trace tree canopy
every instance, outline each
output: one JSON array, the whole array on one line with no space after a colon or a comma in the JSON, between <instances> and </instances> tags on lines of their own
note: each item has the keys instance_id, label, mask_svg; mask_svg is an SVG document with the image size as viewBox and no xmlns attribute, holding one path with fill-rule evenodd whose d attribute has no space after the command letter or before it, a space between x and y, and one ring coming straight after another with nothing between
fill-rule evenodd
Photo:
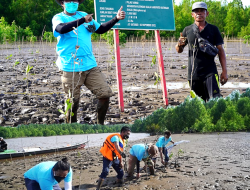
<instances>
[{"instance_id":1,"label":"tree canopy","mask_svg":"<svg viewBox=\"0 0 250 190\"><path fill-rule=\"evenodd\" d=\"M11 0L1 0L0 9L0 18L3 17L8 24L12 24L14 20L16 25L22 27L20 28L25 28L29 27L35 36L42 36L45 31L52 32L52 23L51 21L54 15L62 11L62 8L53 0ZM208 22L217 26L221 32L221 33L230 37L243 37L250 34L250 19L250 7L243 7L242 0L234 0L228 4L226 0L217 1L211 0L204 0L208 6L209 15L207 19ZM182 32L185 26L189 25L193 23L193 19L191 16L191 8L193 3L201 0L183 0L180 5L174 5L175 20L176 26L176 31L161 31L161 36L166 37L179 37L180 32ZM79 10L89 13L94 13L94 0L86 0L79 6ZM133 31L121 31L129 35L143 35L143 32ZM146 35L152 35L152 31L151 31Z\"/></svg>"}]
</instances>

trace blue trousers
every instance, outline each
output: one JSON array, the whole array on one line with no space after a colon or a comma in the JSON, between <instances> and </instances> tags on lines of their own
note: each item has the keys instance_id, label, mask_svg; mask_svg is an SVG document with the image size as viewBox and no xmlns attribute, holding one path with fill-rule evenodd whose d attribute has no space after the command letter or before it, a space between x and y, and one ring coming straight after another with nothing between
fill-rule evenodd
<instances>
[{"instance_id":1,"label":"blue trousers","mask_svg":"<svg viewBox=\"0 0 250 190\"><path fill-rule=\"evenodd\" d=\"M169 157L167 148L165 146L164 148L163 146L162 151L165 156L165 162L168 162L169 161Z\"/></svg>"},{"instance_id":2,"label":"blue trousers","mask_svg":"<svg viewBox=\"0 0 250 190\"><path fill-rule=\"evenodd\" d=\"M27 189L28 190L41 190L39 183L37 181L28 179L29 178L25 178L25 185ZM58 185L60 184L57 184L53 186L53 190L61 190L60 186Z\"/></svg>"},{"instance_id":3,"label":"blue trousers","mask_svg":"<svg viewBox=\"0 0 250 190\"><path fill-rule=\"evenodd\" d=\"M113 161L108 160L107 158L103 157L103 168L102 172L100 176L100 178L105 179L107 176L109 172L109 168L112 166L117 173L118 174L117 177L118 179L122 179L124 175L124 172L122 168L120 168L120 161L121 160L117 159Z\"/></svg>"}]
</instances>

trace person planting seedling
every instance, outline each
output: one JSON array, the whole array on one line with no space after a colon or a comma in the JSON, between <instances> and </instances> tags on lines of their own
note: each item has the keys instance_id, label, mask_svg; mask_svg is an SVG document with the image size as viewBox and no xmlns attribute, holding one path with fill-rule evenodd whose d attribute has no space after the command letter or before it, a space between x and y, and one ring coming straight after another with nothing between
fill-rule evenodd
<instances>
[{"instance_id":1,"label":"person planting seedling","mask_svg":"<svg viewBox=\"0 0 250 190\"><path fill-rule=\"evenodd\" d=\"M164 134L164 136L160 137L159 138L156 144L157 148L158 147L161 160L161 162L164 166L165 167L167 166L169 159L168 151L166 147L166 145L170 142L174 144L174 141L172 140L171 133L170 131L166 131ZM152 158L153 161L156 165L156 158ZM164 154L164 158L163 156Z\"/></svg>"},{"instance_id":2,"label":"person planting seedling","mask_svg":"<svg viewBox=\"0 0 250 190\"><path fill-rule=\"evenodd\" d=\"M85 85L98 99L97 110L97 123L103 125L109 105L109 99L113 94L106 81L105 77L101 72L97 65L92 49L91 36L94 33L103 34L112 28L119 20L123 20L125 17L125 13L122 6L118 11L116 16L106 23L100 24L92 18L93 14L89 14L85 12L77 11L79 5L85 1L83 0L55 0L63 8L63 12L55 15L52 20L54 37L57 37L57 47L56 49L58 56L56 63L61 72L61 79L64 91L67 95L69 90L72 94L72 97L66 97L66 99L73 99L72 109L68 111L66 121L69 121L70 123L77 122L77 111L79 106L81 85ZM73 111L73 114L69 113Z\"/></svg>"}]
</instances>

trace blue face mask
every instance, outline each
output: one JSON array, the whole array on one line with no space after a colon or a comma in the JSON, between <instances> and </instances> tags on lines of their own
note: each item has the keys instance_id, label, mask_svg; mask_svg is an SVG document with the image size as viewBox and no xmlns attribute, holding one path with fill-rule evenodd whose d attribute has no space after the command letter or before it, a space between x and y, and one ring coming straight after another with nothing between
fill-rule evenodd
<instances>
[{"instance_id":1,"label":"blue face mask","mask_svg":"<svg viewBox=\"0 0 250 190\"><path fill-rule=\"evenodd\" d=\"M64 3L65 7L65 10L69 13L75 13L77 11L79 3L75 2L66 2Z\"/></svg>"}]
</instances>

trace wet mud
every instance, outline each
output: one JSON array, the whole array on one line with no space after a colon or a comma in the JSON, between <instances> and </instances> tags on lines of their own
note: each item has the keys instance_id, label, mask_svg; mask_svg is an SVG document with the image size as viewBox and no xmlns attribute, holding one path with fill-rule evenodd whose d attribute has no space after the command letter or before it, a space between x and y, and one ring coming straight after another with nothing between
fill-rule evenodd
<instances>
[{"instance_id":1,"label":"wet mud","mask_svg":"<svg viewBox=\"0 0 250 190\"><path fill-rule=\"evenodd\" d=\"M40 123L46 124L55 123L63 123L64 119L62 114L57 109L64 109L64 95L61 84L60 77L60 73L55 63L57 56L55 50L56 44L44 43L27 44L19 43L14 44L0 45L0 126L17 126L21 124ZM121 48L121 63L123 86L124 108L124 112L120 112L118 98L116 71L115 61L110 53L110 47L103 42L99 42L93 43L93 49L96 59L101 70L106 75L107 81L115 94L110 100L110 106L106 118L105 124L132 123L137 119L149 115L155 110L161 107L166 107L162 97L162 91L159 84L154 86L156 79L155 72L159 72L157 64L152 64L152 56L156 55L156 49L155 42L151 41L145 42L138 42L135 40L127 43L125 47ZM189 88L184 87L187 80L187 47L182 54L176 53L174 47L176 43L172 41L163 41L162 46L166 83L171 87L171 83L178 82L183 83L183 87L174 87L168 89L168 101L169 105L179 105L189 94ZM242 93L250 84L248 84L250 75L250 46L236 41L232 42L227 42L225 48L227 56L228 74L229 82L237 83L235 87L223 88L221 92L224 97L230 94L234 89L238 89ZM97 100L86 87L82 86L80 106L78 110L78 122L92 124L96 123L96 108ZM27 76L25 70L28 64L33 67ZM219 74L221 70L218 58L216 58ZM243 88L237 84L245 84Z\"/></svg>"},{"instance_id":2,"label":"wet mud","mask_svg":"<svg viewBox=\"0 0 250 190\"><path fill-rule=\"evenodd\" d=\"M164 189L189 190L206 189L229 190L246 190L250 189L250 178L249 174L250 166L250 148L249 143L250 137L249 133L241 132L237 133L223 133L201 134L172 134L172 139L176 142L182 140L188 140L191 142L179 144L170 151L173 155L170 160L168 168L164 169L161 163L158 155L156 166L155 175L149 175L149 172L141 171L141 179L136 179L128 180L124 177L124 184L120 187L115 183L116 179L116 172L111 168L108 176L104 182L102 189L121 189L125 190L146 189ZM20 190L25 189L23 175L26 170L41 162L51 160L59 160L65 156L68 158L73 170L73 185L75 190L96 189L97 181L102 170L102 157L99 151L100 147L91 147L82 150L72 151L64 153L51 155L46 155L34 157L26 157L19 160L6 160L0 162L1 167L0 176L0 190L7 190L11 189ZM130 148L133 144L155 142L159 136L152 136L141 140L129 142L125 152L127 156ZM59 186L64 186L62 181ZM145 165L141 162L141 168Z\"/></svg>"}]
</instances>

